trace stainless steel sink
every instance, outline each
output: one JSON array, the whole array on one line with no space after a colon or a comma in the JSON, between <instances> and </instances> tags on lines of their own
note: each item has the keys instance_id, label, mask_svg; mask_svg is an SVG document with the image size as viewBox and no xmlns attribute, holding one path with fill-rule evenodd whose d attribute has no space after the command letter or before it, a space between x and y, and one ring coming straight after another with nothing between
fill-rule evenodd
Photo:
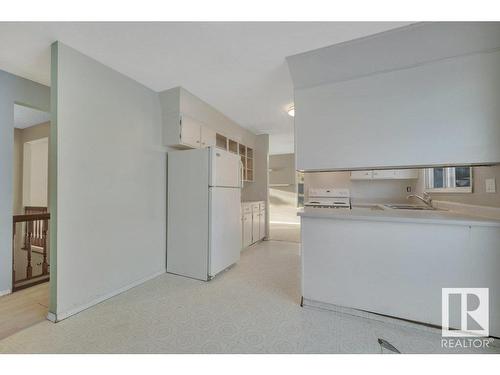
<instances>
[{"instance_id":1,"label":"stainless steel sink","mask_svg":"<svg viewBox=\"0 0 500 375\"><path fill-rule=\"evenodd\" d=\"M383 206L394 209L413 210L436 210L436 208L432 207L419 205L403 204L386 204Z\"/></svg>"}]
</instances>

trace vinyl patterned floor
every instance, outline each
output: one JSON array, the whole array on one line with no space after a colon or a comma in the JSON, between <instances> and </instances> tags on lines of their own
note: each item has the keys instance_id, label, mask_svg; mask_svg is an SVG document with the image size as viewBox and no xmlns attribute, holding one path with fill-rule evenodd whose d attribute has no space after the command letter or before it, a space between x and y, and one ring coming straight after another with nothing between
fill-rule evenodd
<instances>
[{"instance_id":1,"label":"vinyl patterned floor","mask_svg":"<svg viewBox=\"0 0 500 375\"><path fill-rule=\"evenodd\" d=\"M270 239L276 241L280 241L293 242L300 243L300 223L292 223L274 222L270 222Z\"/></svg>"},{"instance_id":2,"label":"vinyl patterned floor","mask_svg":"<svg viewBox=\"0 0 500 375\"><path fill-rule=\"evenodd\" d=\"M0 352L59 353L381 353L377 338L383 338L403 353L433 353L441 351L439 331L376 321L328 311L300 307L299 271L300 267L299 245L285 242L268 241L249 248L243 252L241 260L236 266L207 283L167 274L158 277L81 313L56 324L44 321L0 341ZM500 352L500 348L492 348L490 352Z\"/></svg>"}]
</instances>

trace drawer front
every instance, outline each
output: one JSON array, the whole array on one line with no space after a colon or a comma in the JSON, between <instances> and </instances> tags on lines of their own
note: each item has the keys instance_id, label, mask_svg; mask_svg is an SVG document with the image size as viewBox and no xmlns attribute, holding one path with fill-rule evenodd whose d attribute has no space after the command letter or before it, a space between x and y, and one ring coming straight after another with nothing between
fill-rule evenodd
<instances>
[{"instance_id":1,"label":"drawer front","mask_svg":"<svg viewBox=\"0 0 500 375\"><path fill-rule=\"evenodd\" d=\"M260 204L258 203L253 203L252 206L252 212L259 212L260 210Z\"/></svg>"},{"instance_id":2,"label":"drawer front","mask_svg":"<svg viewBox=\"0 0 500 375\"><path fill-rule=\"evenodd\" d=\"M242 210L243 214L251 213L252 212L252 208L251 205L245 204L243 205L242 206Z\"/></svg>"},{"instance_id":3,"label":"drawer front","mask_svg":"<svg viewBox=\"0 0 500 375\"><path fill-rule=\"evenodd\" d=\"M260 202L260 211L264 211L266 209L266 205L263 201L261 204Z\"/></svg>"}]
</instances>

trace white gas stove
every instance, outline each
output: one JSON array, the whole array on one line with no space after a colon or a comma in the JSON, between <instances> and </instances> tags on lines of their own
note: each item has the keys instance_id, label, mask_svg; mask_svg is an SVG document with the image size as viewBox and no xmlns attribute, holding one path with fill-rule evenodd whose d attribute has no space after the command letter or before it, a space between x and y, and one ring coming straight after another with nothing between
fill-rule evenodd
<instances>
[{"instance_id":1,"label":"white gas stove","mask_svg":"<svg viewBox=\"0 0 500 375\"><path fill-rule=\"evenodd\" d=\"M350 193L349 189L323 188L310 188L309 191L309 200L303 205L306 207L329 208L351 208Z\"/></svg>"}]
</instances>

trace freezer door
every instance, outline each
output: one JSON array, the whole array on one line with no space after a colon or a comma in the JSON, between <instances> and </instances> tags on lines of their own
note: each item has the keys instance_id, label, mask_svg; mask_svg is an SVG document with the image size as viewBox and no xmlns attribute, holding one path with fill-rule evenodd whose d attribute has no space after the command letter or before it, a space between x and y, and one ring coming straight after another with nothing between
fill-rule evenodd
<instances>
[{"instance_id":1,"label":"freezer door","mask_svg":"<svg viewBox=\"0 0 500 375\"><path fill-rule=\"evenodd\" d=\"M210 156L210 163L211 169L209 186L226 187L233 187L237 188L241 187L241 164L239 156L230 152L211 147L209 148Z\"/></svg>"},{"instance_id":2,"label":"freezer door","mask_svg":"<svg viewBox=\"0 0 500 375\"><path fill-rule=\"evenodd\" d=\"M212 277L239 260L242 243L241 204L241 193L239 188L210 187L209 191L210 199L210 238L209 261L209 275Z\"/></svg>"}]
</instances>

